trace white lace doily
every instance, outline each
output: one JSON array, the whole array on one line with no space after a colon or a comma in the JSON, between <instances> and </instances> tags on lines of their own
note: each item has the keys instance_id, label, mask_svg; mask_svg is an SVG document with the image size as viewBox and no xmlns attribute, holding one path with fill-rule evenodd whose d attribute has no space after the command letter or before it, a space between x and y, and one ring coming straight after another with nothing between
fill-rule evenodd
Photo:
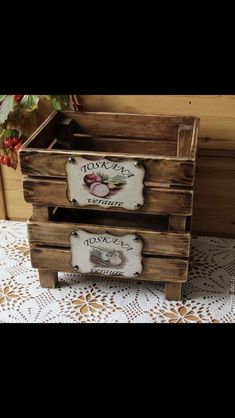
<instances>
[{"instance_id":1,"label":"white lace doily","mask_svg":"<svg viewBox=\"0 0 235 418\"><path fill-rule=\"evenodd\" d=\"M0 221L0 322L31 322L57 322L61 323L78 322L107 322L156 323L160 322L171 323L202 323L235 322L235 240L228 239L201 237L193 238L191 260L191 269L188 283L183 286L183 302L167 302L164 297L164 284L133 282L122 280L115 280L86 277L63 273L59 273L59 287L55 289L40 289L37 270L31 267L27 240L26 223L20 222Z\"/></svg>"}]
</instances>

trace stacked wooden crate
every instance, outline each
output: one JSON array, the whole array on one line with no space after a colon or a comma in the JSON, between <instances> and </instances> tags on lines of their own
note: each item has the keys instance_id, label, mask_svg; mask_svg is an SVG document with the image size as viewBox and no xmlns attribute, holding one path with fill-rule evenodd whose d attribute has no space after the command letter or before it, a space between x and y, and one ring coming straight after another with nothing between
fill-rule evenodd
<instances>
[{"instance_id":1,"label":"stacked wooden crate","mask_svg":"<svg viewBox=\"0 0 235 418\"><path fill-rule=\"evenodd\" d=\"M190 229L193 205L193 194L199 119L194 117L183 117L93 112L57 112L50 116L21 149L20 158L23 180L24 195L26 202L33 204L33 216L28 223L28 227L32 265L39 270L40 282L43 287L54 287L57 282L57 271L72 272L77 271L83 274L93 274L97 276L122 277L128 280L141 280L166 282L166 299L179 299L181 295L181 287L188 277L188 263L190 251ZM107 241L103 246L102 260L95 262L82 246L85 241L78 241L86 234L96 241L94 236L99 238L99 242ZM88 251L99 252L102 248L93 245ZM113 248L114 243L122 246L122 250ZM119 170L119 176L113 176L114 170ZM82 264L74 264L78 258ZM130 273L132 261L134 268ZM112 242L110 249L107 243ZM133 249L129 243L133 241Z\"/></svg>"}]
</instances>

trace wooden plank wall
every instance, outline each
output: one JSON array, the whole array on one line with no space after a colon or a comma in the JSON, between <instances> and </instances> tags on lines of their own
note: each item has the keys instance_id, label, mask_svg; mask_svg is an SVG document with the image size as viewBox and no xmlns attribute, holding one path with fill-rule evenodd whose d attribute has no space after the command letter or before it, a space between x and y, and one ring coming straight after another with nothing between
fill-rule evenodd
<instances>
[{"instance_id":1,"label":"wooden plank wall","mask_svg":"<svg viewBox=\"0 0 235 418\"><path fill-rule=\"evenodd\" d=\"M193 222L193 234L200 234L226 236L235 236L235 96L186 96L128 95L86 95L81 97L85 110L121 112L128 112L181 115L195 115L201 117L199 147L199 152L196 187L194 215ZM21 177L19 169L15 172L3 167L2 173L5 195L7 215L9 219L27 219L31 213L31 206L24 203L22 194Z\"/></svg>"}]
</instances>

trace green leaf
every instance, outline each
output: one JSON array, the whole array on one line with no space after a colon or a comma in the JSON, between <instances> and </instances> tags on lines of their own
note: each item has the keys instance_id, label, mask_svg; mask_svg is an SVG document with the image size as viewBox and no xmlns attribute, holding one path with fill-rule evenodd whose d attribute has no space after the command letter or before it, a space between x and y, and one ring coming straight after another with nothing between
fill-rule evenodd
<instances>
[{"instance_id":1,"label":"green leaf","mask_svg":"<svg viewBox=\"0 0 235 418\"><path fill-rule=\"evenodd\" d=\"M20 104L22 107L27 109L28 110L32 111L36 109L37 109L40 96L36 95L24 95L24 96Z\"/></svg>"},{"instance_id":2,"label":"green leaf","mask_svg":"<svg viewBox=\"0 0 235 418\"><path fill-rule=\"evenodd\" d=\"M2 102L7 96L8 95L0 95L0 102Z\"/></svg>"},{"instance_id":3,"label":"green leaf","mask_svg":"<svg viewBox=\"0 0 235 418\"><path fill-rule=\"evenodd\" d=\"M9 113L13 110L14 104L14 96L12 95L7 95L3 101L0 108L0 124L2 124L7 120Z\"/></svg>"},{"instance_id":4,"label":"green leaf","mask_svg":"<svg viewBox=\"0 0 235 418\"><path fill-rule=\"evenodd\" d=\"M61 110L62 106L61 108L61 104L60 102L57 98L53 98L51 101L52 107L54 111Z\"/></svg>"},{"instance_id":5,"label":"green leaf","mask_svg":"<svg viewBox=\"0 0 235 418\"><path fill-rule=\"evenodd\" d=\"M111 182L116 185L121 185L121 184L125 185L126 184L126 180L123 176L119 175L117 175L111 178Z\"/></svg>"}]
</instances>

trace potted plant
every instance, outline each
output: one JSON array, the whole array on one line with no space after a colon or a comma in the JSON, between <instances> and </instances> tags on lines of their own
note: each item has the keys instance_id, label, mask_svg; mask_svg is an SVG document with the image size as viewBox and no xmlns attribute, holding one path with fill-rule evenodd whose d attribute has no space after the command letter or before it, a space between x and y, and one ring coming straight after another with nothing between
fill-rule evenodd
<instances>
[{"instance_id":1,"label":"potted plant","mask_svg":"<svg viewBox=\"0 0 235 418\"><path fill-rule=\"evenodd\" d=\"M64 109L80 110L81 106L78 99L78 96L62 95L0 95L0 164L16 169L18 162L18 152L21 146L26 140L45 119L49 114L55 110L66 110Z\"/></svg>"}]
</instances>

